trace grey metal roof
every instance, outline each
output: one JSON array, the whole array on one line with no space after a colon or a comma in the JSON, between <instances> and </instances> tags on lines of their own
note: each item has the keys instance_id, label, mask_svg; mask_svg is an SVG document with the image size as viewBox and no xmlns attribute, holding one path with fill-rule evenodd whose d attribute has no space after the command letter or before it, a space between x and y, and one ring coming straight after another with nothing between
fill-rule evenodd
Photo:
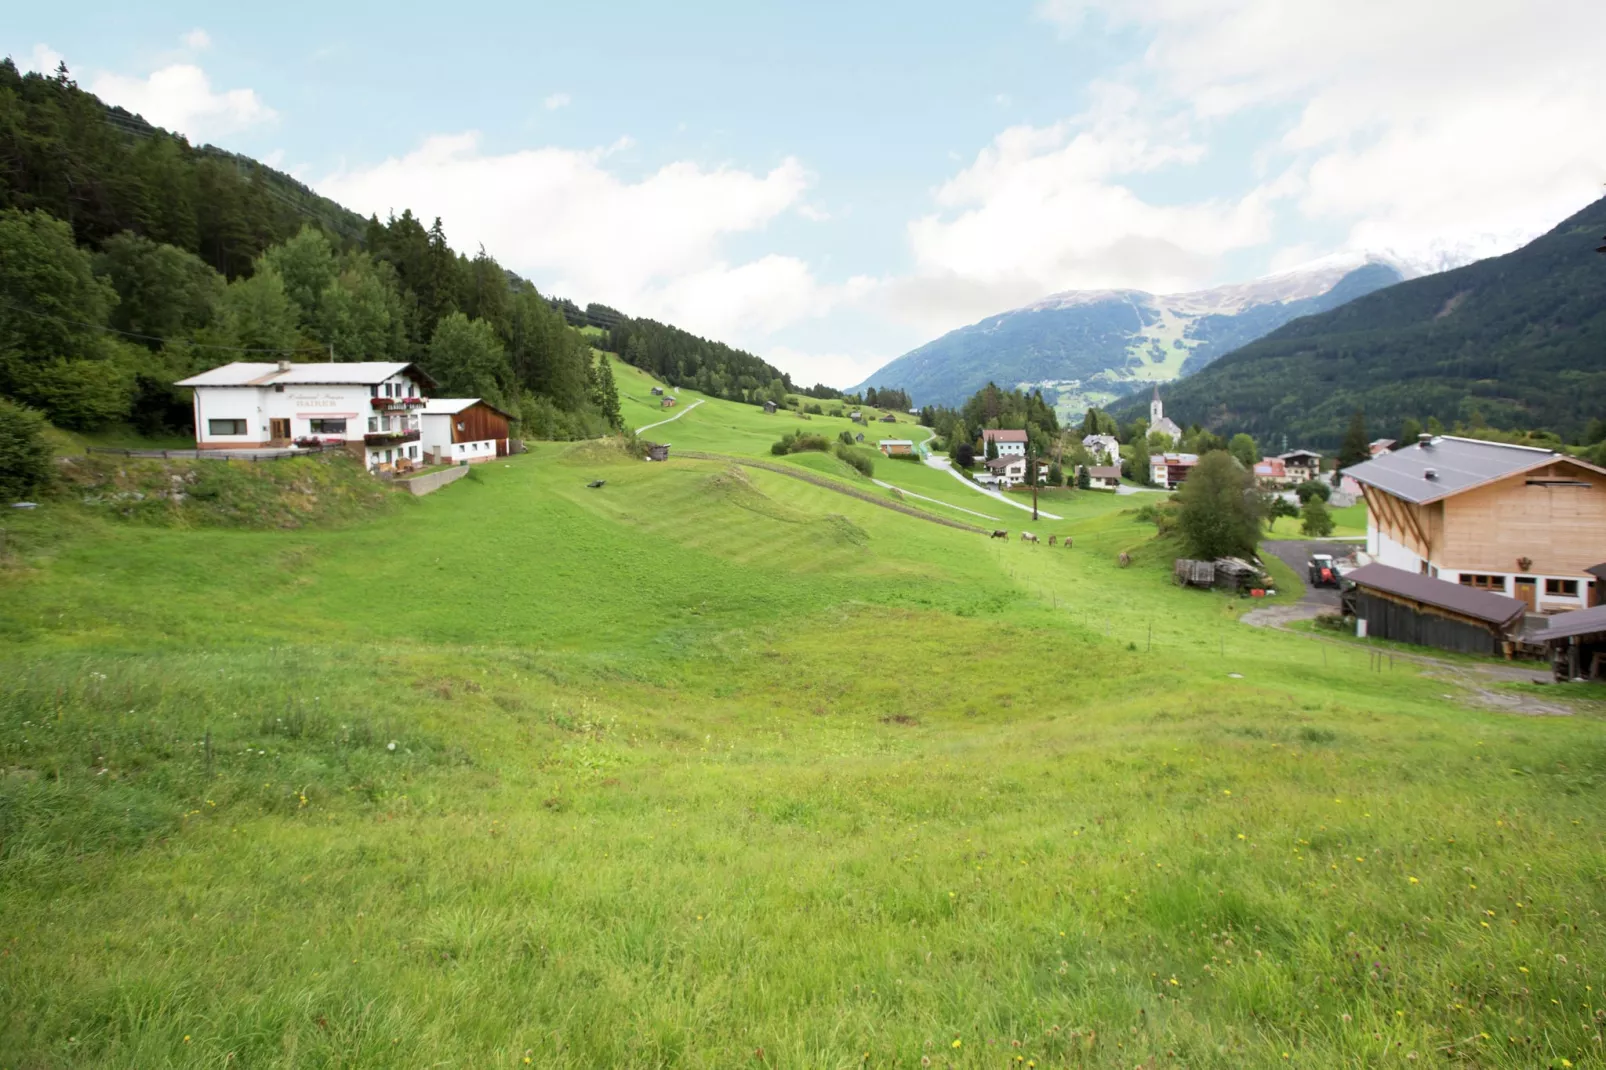
<instances>
[{"instance_id":1,"label":"grey metal roof","mask_svg":"<svg viewBox=\"0 0 1606 1070\"><path fill-rule=\"evenodd\" d=\"M1529 642L1545 643L1573 636L1606 631L1606 605L1554 615L1534 621L1522 637Z\"/></svg>"},{"instance_id":2,"label":"grey metal roof","mask_svg":"<svg viewBox=\"0 0 1606 1070\"><path fill-rule=\"evenodd\" d=\"M1089 466L1088 471L1091 478L1108 478L1119 479L1121 475L1121 468L1118 466Z\"/></svg>"},{"instance_id":3,"label":"grey metal roof","mask_svg":"<svg viewBox=\"0 0 1606 1070\"><path fill-rule=\"evenodd\" d=\"M422 411L422 415L430 416L443 415L454 415L478 402L480 398L430 398Z\"/></svg>"},{"instance_id":4,"label":"grey metal roof","mask_svg":"<svg viewBox=\"0 0 1606 1070\"><path fill-rule=\"evenodd\" d=\"M435 386L433 380L414 365L406 362L347 362L291 363L284 369L276 362L231 362L179 381L173 385L189 387L292 385L370 385L382 383L401 372L410 372L426 386Z\"/></svg>"},{"instance_id":5,"label":"grey metal roof","mask_svg":"<svg viewBox=\"0 0 1606 1070\"><path fill-rule=\"evenodd\" d=\"M1444 498L1474 487L1537 467L1558 459L1570 459L1545 449L1440 435L1427 444L1420 442L1343 469L1345 474L1411 503L1422 504ZM1434 472L1434 479L1426 478L1427 471Z\"/></svg>"},{"instance_id":6,"label":"grey metal roof","mask_svg":"<svg viewBox=\"0 0 1606 1070\"><path fill-rule=\"evenodd\" d=\"M1360 586L1374 589L1496 625L1505 625L1527 612L1526 603L1511 597L1380 564L1372 563L1346 573L1343 578Z\"/></svg>"}]
</instances>

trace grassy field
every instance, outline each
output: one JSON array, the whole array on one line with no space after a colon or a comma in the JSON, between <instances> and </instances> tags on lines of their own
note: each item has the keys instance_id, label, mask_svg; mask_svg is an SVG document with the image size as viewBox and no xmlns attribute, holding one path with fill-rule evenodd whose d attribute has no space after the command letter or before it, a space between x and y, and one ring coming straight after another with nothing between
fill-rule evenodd
<instances>
[{"instance_id":1,"label":"grassy field","mask_svg":"<svg viewBox=\"0 0 1606 1070\"><path fill-rule=\"evenodd\" d=\"M67 499L6 519L8 552L0 576L0 1067L645 1066L1600 1066L1606 968L1606 732L1598 704L1567 718L1522 718L1480 710L1466 680L1407 667L1376 673L1365 649L1237 623L1246 603L1170 585L1170 550L1113 495L1076 495L1066 513L1073 550L1002 543L911 518L768 471L683 459L647 465L595 443L547 445L372 519L275 531L120 519ZM759 454L797 419L712 400L659 432L679 448ZM788 461L852 483L833 457Z\"/></svg>"}]
</instances>

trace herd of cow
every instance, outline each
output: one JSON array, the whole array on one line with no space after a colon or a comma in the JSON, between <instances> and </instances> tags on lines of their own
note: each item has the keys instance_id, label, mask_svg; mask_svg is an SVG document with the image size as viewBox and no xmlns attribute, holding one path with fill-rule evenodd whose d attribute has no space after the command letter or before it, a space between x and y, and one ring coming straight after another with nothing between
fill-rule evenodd
<instances>
[{"instance_id":1,"label":"herd of cow","mask_svg":"<svg viewBox=\"0 0 1606 1070\"><path fill-rule=\"evenodd\" d=\"M1040 541L1038 536L1033 533L1021 531L1021 541L1036 544ZM994 529L990 537L994 539L1008 539L1008 531L1001 529ZM1064 548L1072 548L1072 536L1066 535L1063 539ZM1048 545L1053 546L1057 544L1058 536L1051 534L1048 538Z\"/></svg>"}]
</instances>

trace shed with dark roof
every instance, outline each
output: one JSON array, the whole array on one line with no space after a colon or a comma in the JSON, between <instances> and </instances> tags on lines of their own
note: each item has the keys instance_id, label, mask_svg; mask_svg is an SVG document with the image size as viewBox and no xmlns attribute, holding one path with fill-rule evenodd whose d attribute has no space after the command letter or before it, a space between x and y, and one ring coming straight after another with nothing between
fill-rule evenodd
<instances>
[{"instance_id":1,"label":"shed with dark roof","mask_svg":"<svg viewBox=\"0 0 1606 1070\"><path fill-rule=\"evenodd\" d=\"M1555 677L1559 681L1579 679L1606 680L1606 604L1534 620L1522 636L1525 644L1547 647Z\"/></svg>"},{"instance_id":2,"label":"shed with dark roof","mask_svg":"<svg viewBox=\"0 0 1606 1070\"><path fill-rule=\"evenodd\" d=\"M1520 628L1527 606L1519 599L1376 563L1345 573L1344 609L1360 622L1365 621L1364 635L1470 654L1505 654Z\"/></svg>"}]
</instances>

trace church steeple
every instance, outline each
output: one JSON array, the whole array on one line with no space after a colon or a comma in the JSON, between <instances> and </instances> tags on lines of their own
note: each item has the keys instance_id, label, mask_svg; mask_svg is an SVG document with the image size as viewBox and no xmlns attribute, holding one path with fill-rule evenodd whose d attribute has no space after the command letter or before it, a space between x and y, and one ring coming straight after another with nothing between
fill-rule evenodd
<instances>
[{"instance_id":1,"label":"church steeple","mask_svg":"<svg viewBox=\"0 0 1606 1070\"><path fill-rule=\"evenodd\" d=\"M1163 405L1160 399L1157 381L1154 386L1150 409L1150 427L1152 428L1156 425L1164 418L1163 413Z\"/></svg>"}]
</instances>

